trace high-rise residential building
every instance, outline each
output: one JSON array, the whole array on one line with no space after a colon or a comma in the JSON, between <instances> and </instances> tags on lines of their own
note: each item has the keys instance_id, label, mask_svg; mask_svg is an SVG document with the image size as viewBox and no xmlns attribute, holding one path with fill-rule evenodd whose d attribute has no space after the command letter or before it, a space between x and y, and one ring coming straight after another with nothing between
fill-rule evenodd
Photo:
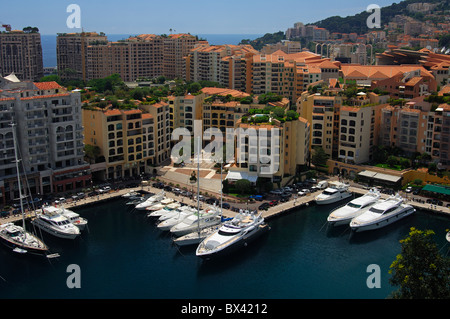
<instances>
[{"instance_id":1,"label":"high-rise residential building","mask_svg":"<svg viewBox=\"0 0 450 319\"><path fill-rule=\"evenodd\" d=\"M0 76L6 76L13 73L22 81L28 80L37 81L43 77L43 57L41 41L41 37L39 32L27 32L16 30L0 32Z\"/></svg>"},{"instance_id":2,"label":"high-rise residential building","mask_svg":"<svg viewBox=\"0 0 450 319\"><path fill-rule=\"evenodd\" d=\"M234 137L236 141L235 159L233 164L229 166L229 171L226 178L230 183L240 179L246 179L255 184L258 179L272 183L278 183L282 182L285 176L291 176L297 174L299 167L307 164L309 159L310 145L310 125L307 120L300 117L297 119L288 120L283 123L276 119L271 119L269 123L254 123L249 119L245 120L246 124L240 120L237 121L236 126L235 134L227 134L227 140ZM256 138L250 136L249 132L254 129ZM238 135L240 130L243 135Z\"/></svg>"},{"instance_id":3,"label":"high-rise residential building","mask_svg":"<svg viewBox=\"0 0 450 319\"><path fill-rule=\"evenodd\" d=\"M65 80L78 79L87 80L87 66L86 62L87 52L87 46L91 44L106 44L108 41L106 36L102 33L99 34L95 32L84 32L80 33L59 33L57 37L57 66L60 77Z\"/></svg>"},{"instance_id":4,"label":"high-rise residential building","mask_svg":"<svg viewBox=\"0 0 450 319\"><path fill-rule=\"evenodd\" d=\"M58 68L72 78L78 77L87 80L102 78L117 73L125 81L134 81L141 78L153 78L161 75L170 78L183 78L185 73L185 58L189 52L199 42L197 37L187 34L173 34L166 36L151 34L143 34L114 42L109 42L104 34L90 33L85 32L76 34L59 34L57 43L58 63Z\"/></svg>"},{"instance_id":5,"label":"high-rise residential building","mask_svg":"<svg viewBox=\"0 0 450 319\"><path fill-rule=\"evenodd\" d=\"M163 39L163 44L164 48L163 53L163 75L168 78L173 79L180 78L185 79L185 70L186 64L185 59L189 53L199 42L197 37L189 34L171 34Z\"/></svg>"},{"instance_id":6,"label":"high-rise residential building","mask_svg":"<svg viewBox=\"0 0 450 319\"><path fill-rule=\"evenodd\" d=\"M251 57L259 52L249 45L208 45L203 44L196 47L190 52L186 59L186 81L211 81L219 83L225 87L249 93L251 82Z\"/></svg>"},{"instance_id":7,"label":"high-rise residential building","mask_svg":"<svg viewBox=\"0 0 450 319\"><path fill-rule=\"evenodd\" d=\"M148 173L155 160L154 118L153 116L138 109L129 110L91 108L88 107L83 109L83 120L85 127L85 144L100 147L100 155L104 156L106 165L105 179L119 179L124 177L137 176L143 173Z\"/></svg>"},{"instance_id":8,"label":"high-rise residential building","mask_svg":"<svg viewBox=\"0 0 450 319\"><path fill-rule=\"evenodd\" d=\"M168 102L170 109L170 128L172 132L175 128L183 127L188 129L190 133L194 132L194 120L202 120L202 106L205 95L201 94L195 95L188 94L183 96L168 96Z\"/></svg>"},{"instance_id":9,"label":"high-rise residential building","mask_svg":"<svg viewBox=\"0 0 450 319\"><path fill-rule=\"evenodd\" d=\"M16 122L17 138L16 142L21 156L21 163L27 175L30 190L32 195L54 192L65 192L90 185L91 176L89 165L84 160L83 128L81 114L81 98L79 92L69 92L55 82L22 82L12 76L0 80L0 142L3 152L3 156L0 162L0 186L3 202L17 198L18 192L14 162L14 145L11 122Z\"/></svg>"},{"instance_id":10,"label":"high-rise residential building","mask_svg":"<svg viewBox=\"0 0 450 319\"><path fill-rule=\"evenodd\" d=\"M321 93L314 93L304 92L297 102L297 110L300 115L305 117L311 124L311 148L320 147L333 159L358 164L370 161L372 158L372 146L378 144L378 139L380 127L380 114L381 110L386 104L388 96L378 96L376 93L360 94L356 98L346 99L338 91L327 90Z\"/></svg>"}]
</instances>

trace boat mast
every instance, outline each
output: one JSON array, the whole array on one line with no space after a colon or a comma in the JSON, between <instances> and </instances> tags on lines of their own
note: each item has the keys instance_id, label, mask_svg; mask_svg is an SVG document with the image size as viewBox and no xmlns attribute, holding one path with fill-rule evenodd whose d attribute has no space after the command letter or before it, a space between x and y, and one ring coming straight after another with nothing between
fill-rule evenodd
<instances>
[{"instance_id":1,"label":"boat mast","mask_svg":"<svg viewBox=\"0 0 450 319\"><path fill-rule=\"evenodd\" d=\"M197 220L198 231L200 234L200 223L199 225L200 219L200 210L199 197L199 193L200 169L200 156L201 144L200 146L201 141L200 137L198 137L197 154L197 215L198 213Z\"/></svg>"},{"instance_id":2,"label":"boat mast","mask_svg":"<svg viewBox=\"0 0 450 319\"><path fill-rule=\"evenodd\" d=\"M15 128L15 124L11 122L10 126L12 127L13 138L15 157L15 164L17 173L17 177L19 192L19 198L22 216L23 229L25 230L25 220L23 208L22 195L22 191L19 170L19 164L18 166L19 161L17 149L16 136Z\"/></svg>"}]
</instances>

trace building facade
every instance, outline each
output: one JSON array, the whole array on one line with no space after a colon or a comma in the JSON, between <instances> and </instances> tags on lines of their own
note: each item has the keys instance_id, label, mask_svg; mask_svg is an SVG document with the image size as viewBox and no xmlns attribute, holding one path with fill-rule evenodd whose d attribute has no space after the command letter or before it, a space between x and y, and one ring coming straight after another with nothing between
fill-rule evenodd
<instances>
[{"instance_id":1,"label":"building facade","mask_svg":"<svg viewBox=\"0 0 450 319\"><path fill-rule=\"evenodd\" d=\"M16 142L21 156L21 162L28 178L31 194L35 195L53 192L65 192L89 186L91 179L89 164L84 162L83 128L81 114L81 104L79 92L69 92L55 82L44 82L38 83L17 81L13 82L3 80L2 85L2 90L0 94L0 137L4 156L1 162L0 169L2 196L5 202L17 197L18 192L16 180L16 171L14 165L14 144L11 125L11 121L16 123L17 138Z\"/></svg>"},{"instance_id":2,"label":"building facade","mask_svg":"<svg viewBox=\"0 0 450 319\"><path fill-rule=\"evenodd\" d=\"M43 67L43 57L40 32L27 32L15 30L7 32L0 32L0 76L5 76L13 73L16 77L22 81L28 80L37 81L44 76Z\"/></svg>"}]
</instances>

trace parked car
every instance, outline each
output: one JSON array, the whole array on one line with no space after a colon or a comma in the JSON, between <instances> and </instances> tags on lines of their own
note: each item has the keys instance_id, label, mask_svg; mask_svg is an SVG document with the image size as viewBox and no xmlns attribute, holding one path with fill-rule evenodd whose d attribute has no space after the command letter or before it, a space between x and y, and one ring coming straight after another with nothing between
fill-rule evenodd
<instances>
[{"instance_id":1,"label":"parked car","mask_svg":"<svg viewBox=\"0 0 450 319\"><path fill-rule=\"evenodd\" d=\"M226 209L230 209L230 204L226 203L222 203L222 208Z\"/></svg>"},{"instance_id":2,"label":"parked car","mask_svg":"<svg viewBox=\"0 0 450 319\"><path fill-rule=\"evenodd\" d=\"M407 187L405 190L406 193L408 193L412 192L413 188L410 186L411 187Z\"/></svg>"},{"instance_id":3,"label":"parked car","mask_svg":"<svg viewBox=\"0 0 450 319\"><path fill-rule=\"evenodd\" d=\"M81 192L77 193L78 198L81 199L82 199L86 196L85 193Z\"/></svg>"},{"instance_id":4,"label":"parked car","mask_svg":"<svg viewBox=\"0 0 450 319\"><path fill-rule=\"evenodd\" d=\"M303 189L300 191L298 193L299 196L304 196L310 193L309 189L303 188L305 189Z\"/></svg>"},{"instance_id":5,"label":"parked car","mask_svg":"<svg viewBox=\"0 0 450 319\"><path fill-rule=\"evenodd\" d=\"M165 185L163 189L167 191L171 191L172 189L172 187L168 185L166 187Z\"/></svg>"},{"instance_id":6,"label":"parked car","mask_svg":"<svg viewBox=\"0 0 450 319\"><path fill-rule=\"evenodd\" d=\"M93 191L89 193L88 194L89 198L90 197L94 196L99 195L99 192L97 191Z\"/></svg>"},{"instance_id":7,"label":"parked car","mask_svg":"<svg viewBox=\"0 0 450 319\"><path fill-rule=\"evenodd\" d=\"M161 182L156 182L151 185L154 187L160 189L164 188L164 184Z\"/></svg>"},{"instance_id":8,"label":"parked car","mask_svg":"<svg viewBox=\"0 0 450 319\"><path fill-rule=\"evenodd\" d=\"M173 188L172 191L174 194L180 194L181 192L182 191L178 188Z\"/></svg>"},{"instance_id":9,"label":"parked car","mask_svg":"<svg viewBox=\"0 0 450 319\"><path fill-rule=\"evenodd\" d=\"M269 203L270 206L274 206L278 204L278 200L273 200L270 202Z\"/></svg>"},{"instance_id":10,"label":"parked car","mask_svg":"<svg viewBox=\"0 0 450 319\"><path fill-rule=\"evenodd\" d=\"M270 207L269 203L265 202L266 203L262 203L258 208L260 210L266 210Z\"/></svg>"},{"instance_id":11,"label":"parked car","mask_svg":"<svg viewBox=\"0 0 450 319\"><path fill-rule=\"evenodd\" d=\"M280 189L278 189L270 191L271 194L276 195L280 195L284 192Z\"/></svg>"}]
</instances>

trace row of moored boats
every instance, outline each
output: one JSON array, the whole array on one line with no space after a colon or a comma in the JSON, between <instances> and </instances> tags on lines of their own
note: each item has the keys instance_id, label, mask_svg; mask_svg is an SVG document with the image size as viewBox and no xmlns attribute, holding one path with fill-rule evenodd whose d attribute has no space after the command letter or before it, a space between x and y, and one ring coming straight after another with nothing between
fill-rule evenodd
<instances>
[{"instance_id":1,"label":"row of moored boats","mask_svg":"<svg viewBox=\"0 0 450 319\"><path fill-rule=\"evenodd\" d=\"M201 209L183 205L176 201L170 198L165 196L165 191L159 193L154 195L142 196L138 193L128 193L122 196L128 199L127 205L133 206L137 211L145 211L148 218L152 218L156 221L158 230L170 232L173 236L174 243L179 246L198 245L196 255L203 258L208 258L226 253L239 247L247 245L251 241L266 231L268 227L261 215L254 212L244 211L240 211L234 218L226 219L223 218L221 209L215 206L211 206L205 209Z\"/></svg>"},{"instance_id":2,"label":"row of moored boats","mask_svg":"<svg viewBox=\"0 0 450 319\"><path fill-rule=\"evenodd\" d=\"M345 205L334 210L330 213L327 219L328 223L334 226L349 225L354 232L358 232L377 229L388 225L415 212L415 208L404 202L404 198L398 194L392 195L385 199L381 198L381 194L376 188L372 188L365 194L352 200ZM333 203L351 197L352 193L348 190L348 185L343 183L334 183L315 198L316 203L320 205Z\"/></svg>"}]
</instances>

